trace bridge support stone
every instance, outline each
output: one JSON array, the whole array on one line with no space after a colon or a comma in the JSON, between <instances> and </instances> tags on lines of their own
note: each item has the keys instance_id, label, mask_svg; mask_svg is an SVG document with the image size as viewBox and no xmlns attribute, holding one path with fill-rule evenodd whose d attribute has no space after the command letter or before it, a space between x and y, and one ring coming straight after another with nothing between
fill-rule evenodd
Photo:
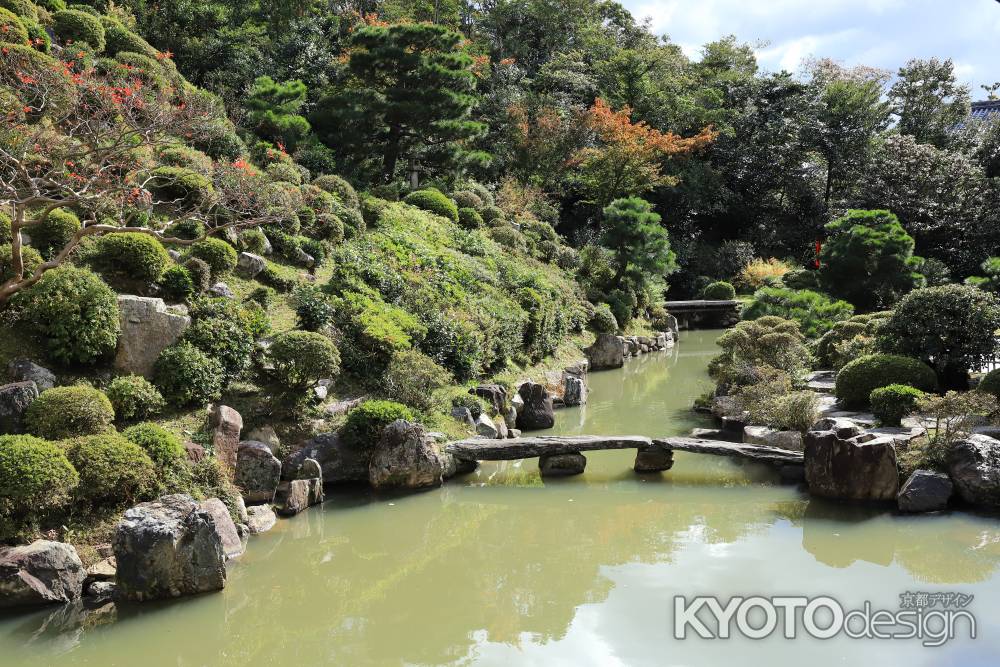
<instances>
[{"instance_id":1,"label":"bridge support stone","mask_svg":"<svg viewBox=\"0 0 1000 667\"><path fill-rule=\"evenodd\" d=\"M667 471L671 469L673 464L673 450L656 447L638 449L633 468L636 473L657 473Z\"/></svg>"},{"instance_id":2,"label":"bridge support stone","mask_svg":"<svg viewBox=\"0 0 1000 667\"><path fill-rule=\"evenodd\" d=\"M585 456L577 452L572 453L543 455L539 457L539 468L540 472L543 477L559 477L576 475L584 473L586 465L586 460Z\"/></svg>"}]
</instances>

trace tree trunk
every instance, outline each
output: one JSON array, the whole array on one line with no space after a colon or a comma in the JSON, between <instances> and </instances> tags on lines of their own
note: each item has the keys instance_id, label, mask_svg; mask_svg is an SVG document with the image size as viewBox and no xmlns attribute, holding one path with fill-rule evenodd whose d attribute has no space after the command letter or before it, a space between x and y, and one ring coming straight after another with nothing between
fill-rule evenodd
<instances>
[{"instance_id":1,"label":"tree trunk","mask_svg":"<svg viewBox=\"0 0 1000 667\"><path fill-rule=\"evenodd\" d=\"M399 147L401 139L401 132L399 127L392 127L384 150L383 159L383 170L382 177L385 184L391 183L395 172L399 156Z\"/></svg>"}]
</instances>

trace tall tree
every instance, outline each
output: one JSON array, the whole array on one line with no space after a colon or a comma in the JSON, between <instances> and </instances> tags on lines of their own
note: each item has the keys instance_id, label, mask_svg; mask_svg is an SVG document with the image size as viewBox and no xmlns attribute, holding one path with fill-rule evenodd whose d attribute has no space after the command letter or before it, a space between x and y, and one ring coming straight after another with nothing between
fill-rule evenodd
<instances>
[{"instance_id":1,"label":"tall tree","mask_svg":"<svg viewBox=\"0 0 1000 667\"><path fill-rule=\"evenodd\" d=\"M481 125L468 117L476 101L472 58L464 50L461 35L442 26L427 24L375 25L360 28L352 38L348 64L350 80L322 100L313 118L315 129L329 146L352 154L359 164L374 151L380 159L379 171L382 181L389 182L395 177L398 164L402 161L433 174L455 167L465 158L481 158L467 151L466 143L482 131Z\"/></svg>"},{"instance_id":2,"label":"tall tree","mask_svg":"<svg viewBox=\"0 0 1000 667\"><path fill-rule=\"evenodd\" d=\"M601 244L613 252L615 259L615 275L610 284L618 287L627 276L640 285L654 277L664 277L675 268L674 255L670 248L668 232L661 224L661 216L654 211L649 201L636 197L614 200L604 210L604 221L602 227Z\"/></svg>"},{"instance_id":3,"label":"tall tree","mask_svg":"<svg viewBox=\"0 0 1000 667\"><path fill-rule=\"evenodd\" d=\"M290 151L294 149L295 145L307 135L310 130L309 122L298 113L306 99L307 89L303 82L296 80L280 83L265 75L257 78L248 93L245 105L248 110L249 120L253 128L262 138L283 144Z\"/></svg>"},{"instance_id":4,"label":"tall tree","mask_svg":"<svg viewBox=\"0 0 1000 667\"><path fill-rule=\"evenodd\" d=\"M918 143L927 143L943 149L950 144L952 130L968 117L970 110L970 87L958 83L955 74L953 61L932 58L927 60L913 59L898 71L898 79L889 90L889 99L898 118L898 130L903 134L912 135Z\"/></svg>"}]
</instances>

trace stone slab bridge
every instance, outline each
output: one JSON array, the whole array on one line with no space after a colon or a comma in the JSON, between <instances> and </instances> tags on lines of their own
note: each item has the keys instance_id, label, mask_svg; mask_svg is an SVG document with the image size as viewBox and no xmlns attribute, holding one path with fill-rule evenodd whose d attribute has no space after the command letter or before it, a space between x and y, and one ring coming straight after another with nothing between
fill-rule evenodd
<instances>
[{"instance_id":1,"label":"stone slab bridge","mask_svg":"<svg viewBox=\"0 0 1000 667\"><path fill-rule=\"evenodd\" d=\"M740 321L740 302L735 300L690 300L688 301L670 301L663 304L668 313L677 319L679 329L727 328L733 326Z\"/></svg>"},{"instance_id":2,"label":"stone slab bridge","mask_svg":"<svg viewBox=\"0 0 1000 667\"><path fill-rule=\"evenodd\" d=\"M543 476L562 476L580 474L585 470L586 459L581 452L606 450L637 449L633 470L638 473L664 472L673 466L673 451L682 451L731 457L774 466L784 473L788 470L801 470L804 463L803 453L770 447L686 437L655 439L639 436L537 436L508 439L487 439L479 438L450 442L444 449L460 461L469 462L539 458L539 468Z\"/></svg>"}]
</instances>

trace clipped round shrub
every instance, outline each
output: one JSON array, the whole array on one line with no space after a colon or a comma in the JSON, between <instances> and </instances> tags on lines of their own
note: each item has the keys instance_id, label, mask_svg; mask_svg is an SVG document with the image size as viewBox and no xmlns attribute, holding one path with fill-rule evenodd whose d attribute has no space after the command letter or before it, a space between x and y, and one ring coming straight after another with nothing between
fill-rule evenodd
<instances>
[{"instance_id":1,"label":"clipped round shrub","mask_svg":"<svg viewBox=\"0 0 1000 667\"><path fill-rule=\"evenodd\" d=\"M159 391L144 377L136 375L126 375L114 378L109 384L105 392L113 407L117 419L124 422L145 419L159 414L165 406L165 402Z\"/></svg>"},{"instance_id":2,"label":"clipped round shrub","mask_svg":"<svg viewBox=\"0 0 1000 667\"><path fill-rule=\"evenodd\" d=\"M115 56L115 60L119 65L119 72L124 68L124 72L127 76L126 81L139 80L144 85L155 90L162 91L168 88L170 84L168 74L164 68L154 57L134 52L122 51ZM204 175L204 171L198 171Z\"/></svg>"},{"instance_id":3,"label":"clipped round shrub","mask_svg":"<svg viewBox=\"0 0 1000 667\"><path fill-rule=\"evenodd\" d=\"M185 267L178 265L174 265L165 270L159 280L159 284L162 296L168 301L177 302L185 302L191 299L195 294L195 284L189 271Z\"/></svg>"},{"instance_id":4,"label":"clipped round shrub","mask_svg":"<svg viewBox=\"0 0 1000 667\"><path fill-rule=\"evenodd\" d=\"M484 207L484 202L476 193L468 190L460 190L452 193L451 197L459 208L470 208L480 212Z\"/></svg>"},{"instance_id":5,"label":"clipped round shrub","mask_svg":"<svg viewBox=\"0 0 1000 667\"><path fill-rule=\"evenodd\" d=\"M172 261L167 251L157 239L147 234L136 232L106 234L100 237L94 245L90 259L95 268L100 272L150 284L160 278L166 268Z\"/></svg>"},{"instance_id":6,"label":"clipped round shrub","mask_svg":"<svg viewBox=\"0 0 1000 667\"><path fill-rule=\"evenodd\" d=\"M711 283L704 288L703 293L704 298L710 300L730 300L734 299L736 294L735 289L732 284L724 281L717 281Z\"/></svg>"},{"instance_id":7,"label":"clipped round shrub","mask_svg":"<svg viewBox=\"0 0 1000 667\"><path fill-rule=\"evenodd\" d=\"M36 50L43 53L50 53L52 44L51 38L48 33L42 25L35 21L28 20L24 22L29 41Z\"/></svg>"},{"instance_id":8,"label":"clipped round shrub","mask_svg":"<svg viewBox=\"0 0 1000 667\"><path fill-rule=\"evenodd\" d=\"M156 490L156 473L153 461L140 446L115 433L107 433L70 439L65 444L68 457L79 473L80 481L76 494L79 498L92 504L122 506L144 498Z\"/></svg>"},{"instance_id":9,"label":"clipped round shrub","mask_svg":"<svg viewBox=\"0 0 1000 667\"><path fill-rule=\"evenodd\" d=\"M366 222L360 211L342 207L337 211L336 215L342 222L344 226L344 238L351 239L358 237L366 231Z\"/></svg>"},{"instance_id":10,"label":"clipped round shrub","mask_svg":"<svg viewBox=\"0 0 1000 667\"><path fill-rule=\"evenodd\" d=\"M184 145L176 144L161 148L157 153L160 162L167 166L183 167L208 176L212 175L213 167L211 158L202 152ZM178 225L195 222L194 220L185 220L178 223Z\"/></svg>"},{"instance_id":11,"label":"clipped round shrub","mask_svg":"<svg viewBox=\"0 0 1000 667\"><path fill-rule=\"evenodd\" d=\"M238 255L235 249L223 240L210 237L193 244L190 249L190 256L205 262L210 269L212 278L229 273L235 269L238 261Z\"/></svg>"},{"instance_id":12,"label":"clipped round shrub","mask_svg":"<svg viewBox=\"0 0 1000 667\"><path fill-rule=\"evenodd\" d=\"M208 203L214 197L214 187L210 179L204 175L187 168L172 166L161 166L152 170L148 188L158 200L166 202L176 202L182 206L195 207Z\"/></svg>"},{"instance_id":13,"label":"clipped round shrub","mask_svg":"<svg viewBox=\"0 0 1000 667\"><path fill-rule=\"evenodd\" d=\"M59 445L28 435L0 435L0 519L6 518L18 526L31 523L47 511L66 505L79 482L79 475Z\"/></svg>"},{"instance_id":14,"label":"clipped round shrub","mask_svg":"<svg viewBox=\"0 0 1000 667\"><path fill-rule=\"evenodd\" d=\"M596 305L589 321L589 327L596 333L615 334L619 328L617 320L609 305L605 303L601 303Z\"/></svg>"},{"instance_id":15,"label":"clipped round shrub","mask_svg":"<svg viewBox=\"0 0 1000 667\"><path fill-rule=\"evenodd\" d=\"M340 372L340 359L339 352L333 342L323 335L307 331L291 331L277 335L267 353L274 368L273 377L278 384L298 389L304 389L322 379L334 379Z\"/></svg>"},{"instance_id":16,"label":"clipped round shrub","mask_svg":"<svg viewBox=\"0 0 1000 667\"><path fill-rule=\"evenodd\" d=\"M426 355L416 350L404 350L394 354L381 383L385 395L423 412L429 412L439 405L437 392L450 384L454 380L449 372Z\"/></svg>"},{"instance_id":17,"label":"clipped round shrub","mask_svg":"<svg viewBox=\"0 0 1000 667\"><path fill-rule=\"evenodd\" d=\"M999 399L1000 399L1000 369L996 369L986 374L981 380L977 387L977 390L983 392L991 394Z\"/></svg>"},{"instance_id":18,"label":"clipped round shrub","mask_svg":"<svg viewBox=\"0 0 1000 667\"><path fill-rule=\"evenodd\" d=\"M109 56L114 56L120 52L130 52L143 54L155 58L158 54L157 50L141 37L127 28L122 22L110 16L101 16L99 20L105 29L105 53Z\"/></svg>"},{"instance_id":19,"label":"clipped round shrub","mask_svg":"<svg viewBox=\"0 0 1000 667\"><path fill-rule=\"evenodd\" d=\"M359 197L351 184L340 176L327 174L329 175L322 175L313 180L312 184L337 197L347 207L353 209L360 209L360 204Z\"/></svg>"},{"instance_id":20,"label":"clipped round shrub","mask_svg":"<svg viewBox=\"0 0 1000 667\"><path fill-rule=\"evenodd\" d=\"M89 45L97 52L103 52L106 46L105 31L103 24L98 18L87 12L71 9L56 12L53 16L53 30L62 42L83 42Z\"/></svg>"},{"instance_id":21,"label":"clipped round shrub","mask_svg":"<svg viewBox=\"0 0 1000 667\"><path fill-rule=\"evenodd\" d=\"M16 15L31 20L37 20L37 12L33 3L29 0L0 0L0 8L4 8L10 11Z\"/></svg>"},{"instance_id":22,"label":"clipped round shrub","mask_svg":"<svg viewBox=\"0 0 1000 667\"><path fill-rule=\"evenodd\" d=\"M340 435L346 446L363 451L372 451L376 446L385 427L396 420L401 419L411 421L415 420L415 415L411 409L404 405L393 401L383 400L370 400L363 403L349 413Z\"/></svg>"},{"instance_id":23,"label":"clipped round shrub","mask_svg":"<svg viewBox=\"0 0 1000 667\"><path fill-rule=\"evenodd\" d=\"M95 274L88 270L66 266L47 271L35 285L16 295L16 302L22 309L22 318L46 344L49 355L61 363L91 363L115 349L120 331L119 312L115 293Z\"/></svg>"},{"instance_id":24,"label":"clipped round shrub","mask_svg":"<svg viewBox=\"0 0 1000 667\"><path fill-rule=\"evenodd\" d=\"M488 230L490 237L504 248L515 253L524 253L527 249L527 240L523 234L510 225L504 224L503 226L493 227Z\"/></svg>"},{"instance_id":25,"label":"clipped round shrub","mask_svg":"<svg viewBox=\"0 0 1000 667\"><path fill-rule=\"evenodd\" d=\"M458 208L454 201L450 199L438 190L430 189L415 191L406 196L404 200L405 203L448 219L454 222L458 222Z\"/></svg>"},{"instance_id":26,"label":"clipped round shrub","mask_svg":"<svg viewBox=\"0 0 1000 667\"><path fill-rule=\"evenodd\" d=\"M211 284L211 269L207 262L197 257L191 257L186 260L182 266L187 270L191 278L194 288L195 296L207 291Z\"/></svg>"},{"instance_id":27,"label":"clipped round shrub","mask_svg":"<svg viewBox=\"0 0 1000 667\"><path fill-rule=\"evenodd\" d=\"M883 426L895 427L900 426L902 418L914 412L920 399L924 396L924 392L911 386L903 384L892 384L887 386L875 389L870 393L869 400L873 413Z\"/></svg>"},{"instance_id":28,"label":"clipped round shrub","mask_svg":"<svg viewBox=\"0 0 1000 667\"><path fill-rule=\"evenodd\" d=\"M267 249L269 244L264 232L258 228L252 228L244 231L239 235L239 242L242 248L247 252L259 255L263 255Z\"/></svg>"},{"instance_id":29,"label":"clipped round shrub","mask_svg":"<svg viewBox=\"0 0 1000 667\"><path fill-rule=\"evenodd\" d=\"M12 246L9 242L0 246L0 283L4 282L14 277L14 272L12 260ZM24 276L30 275L44 261L39 252L30 246L21 246L21 254Z\"/></svg>"},{"instance_id":30,"label":"clipped round shrub","mask_svg":"<svg viewBox=\"0 0 1000 667\"><path fill-rule=\"evenodd\" d=\"M873 390L893 384L903 384L925 391L934 391L937 387L937 381L933 370L920 360L902 356L885 354L874 354L858 358L845 365L837 375L835 389L836 396L848 407L863 407L867 405Z\"/></svg>"},{"instance_id":31,"label":"clipped round shrub","mask_svg":"<svg viewBox=\"0 0 1000 667\"><path fill-rule=\"evenodd\" d=\"M80 386L55 387L42 393L29 406L26 412L26 428L32 434L48 440L59 440L71 437L101 433L108 430L115 418L115 413L109 398L102 392L92 387Z\"/></svg>"},{"instance_id":32,"label":"clipped round shrub","mask_svg":"<svg viewBox=\"0 0 1000 667\"><path fill-rule=\"evenodd\" d=\"M468 207L458 209L459 224L467 229L476 229L484 226L484 221L480 214L475 209Z\"/></svg>"},{"instance_id":33,"label":"clipped round shrub","mask_svg":"<svg viewBox=\"0 0 1000 667\"><path fill-rule=\"evenodd\" d=\"M180 221L171 226L167 230L167 235L186 240L195 240L201 238L206 232L206 227L201 221L187 219Z\"/></svg>"},{"instance_id":34,"label":"clipped round shrub","mask_svg":"<svg viewBox=\"0 0 1000 667\"><path fill-rule=\"evenodd\" d=\"M303 285L293 290L292 299L296 314L298 327L306 331L318 331L332 322L334 315L334 309L329 297L322 289L312 285Z\"/></svg>"},{"instance_id":35,"label":"clipped round shrub","mask_svg":"<svg viewBox=\"0 0 1000 667\"><path fill-rule=\"evenodd\" d=\"M153 382L167 401L174 406L180 407L205 404L220 397L223 380L223 368L220 362L209 357L189 342L182 342L163 350L154 364Z\"/></svg>"},{"instance_id":36,"label":"clipped round shrub","mask_svg":"<svg viewBox=\"0 0 1000 667\"><path fill-rule=\"evenodd\" d=\"M815 291L819 289L819 276L818 271L806 269L794 269L785 274L781 279L782 283L788 288L796 290L811 290Z\"/></svg>"},{"instance_id":37,"label":"clipped round shrub","mask_svg":"<svg viewBox=\"0 0 1000 667\"><path fill-rule=\"evenodd\" d=\"M506 222L506 215L502 209L494 205L488 205L482 209L481 214L485 224L493 227Z\"/></svg>"},{"instance_id":38,"label":"clipped round shrub","mask_svg":"<svg viewBox=\"0 0 1000 667\"><path fill-rule=\"evenodd\" d=\"M268 177L275 181L290 183L296 185L302 185L302 175L294 165L281 162L274 162L267 167L266 172Z\"/></svg>"},{"instance_id":39,"label":"clipped round shrub","mask_svg":"<svg viewBox=\"0 0 1000 667\"><path fill-rule=\"evenodd\" d=\"M23 45L28 42L28 34L23 22L13 13L0 6L0 43L11 43Z\"/></svg>"},{"instance_id":40,"label":"clipped round shrub","mask_svg":"<svg viewBox=\"0 0 1000 667\"><path fill-rule=\"evenodd\" d=\"M253 289L247 297L247 301L253 301L266 311L274 302L277 294L274 289L266 286L260 286Z\"/></svg>"},{"instance_id":41,"label":"clipped round shrub","mask_svg":"<svg viewBox=\"0 0 1000 667\"><path fill-rule=\"evenodd\" d=\"M226 382L234 380L244 373L250 366L254 345L254 337L236 321L220 317L209 317L207 318L198 318L185 330L182 340L191 344L211 358L221 364Z\"/></svg>"},{"instance_id":42,"label":"clipped round shrub","mask_svg":"<svg viewBox=\"0 0 1000 667\"><path fill-rule=\"evenodd\" d=\"M341 243L345 237L345 225L339 216L331 213L321 213L316 216L312 229L312 233L315 238L324 239L335 245Z\"/></svg>"},{"instance_id":43,"label":"clipped round shrub","mask_svg":"<svg viewBox=\"0 0 1000 667\"><path fill-rule=\"evenodd\" d=\"M81 223L77 216L69 210L61 209L55 209L40 223L29 226L23 229L31 236L33 246L46 258L51 258L66 246L81 228Z\"/></svg>"},{"instance_id":44,"label":"clipped round shrub","mask_svg":"<svg viewBox=\"0 0 1000 667\"><path fill-rule=\"evenodd\" d=\"M175 434L154 423L146 422L131 426L122 432L122 436L129 441L141 447L155 464L160 467L164 467L183 459L187 456L183 441Z\"/></svg>"},{"instance_id":45,"label":"clipped round shrub","mask_svg":"<svg viewBox=\"0 0 1000 667\"><path fill-rule=\"evenodd\" d=\"M368 195L364 195L361 201L361 211L364 222L368 228L376 229L380 227L382 215L392 203L384 199Z\"/></svg>"}]
</instances>

